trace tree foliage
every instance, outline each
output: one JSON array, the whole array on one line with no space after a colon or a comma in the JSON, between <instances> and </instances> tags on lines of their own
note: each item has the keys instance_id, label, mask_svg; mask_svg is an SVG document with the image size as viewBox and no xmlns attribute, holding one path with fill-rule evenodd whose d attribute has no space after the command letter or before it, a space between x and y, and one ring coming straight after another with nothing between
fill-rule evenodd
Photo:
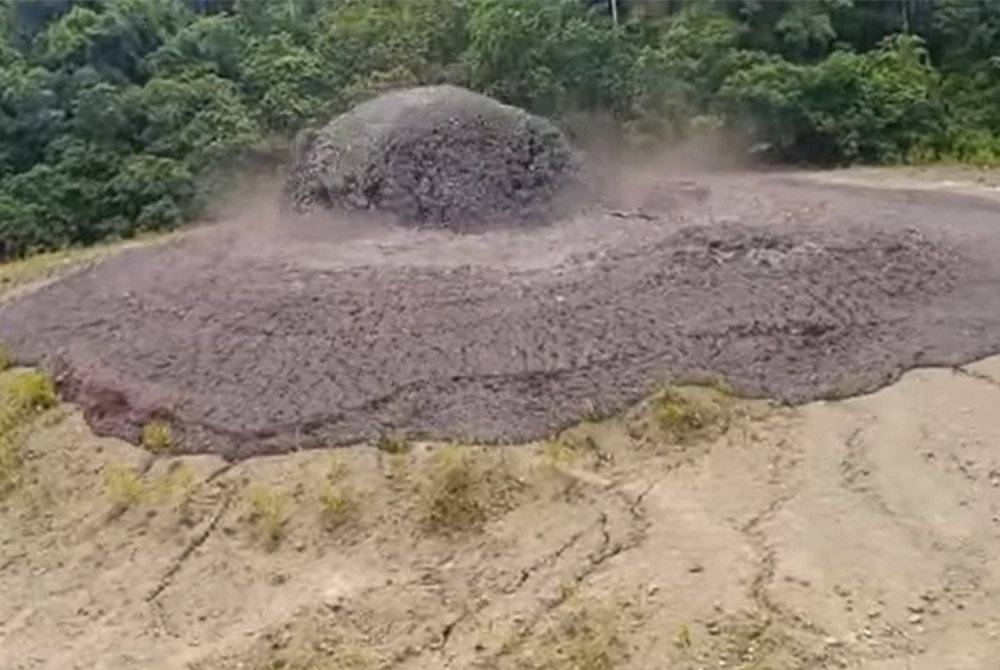
<instances>
[{"instance_id":1,"label":"tree foliage","mask_svg":"<svg viewBox=\"0 0 1000 670\"><path fill-rule=\"evenodd\" d=\"M652 145L712 129L730 133L759 155L777 160L831 164L942 160L1000 164L1000 3L959 0L617 0L618 22L613 21L608 0L84 0L0 0L0 258L173 226L197 214L220 176L313 126L365 98L395 86L448 82L464 85L553 118L572 130L581 114L602 118L621 141Z\"/></svg>"}]
</instances>

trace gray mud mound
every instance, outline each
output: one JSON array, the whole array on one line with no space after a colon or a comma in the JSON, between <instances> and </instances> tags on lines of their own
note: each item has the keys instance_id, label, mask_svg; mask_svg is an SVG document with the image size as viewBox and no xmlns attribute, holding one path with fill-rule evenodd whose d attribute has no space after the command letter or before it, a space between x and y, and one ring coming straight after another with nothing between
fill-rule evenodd
<instances>
[{"instance_id":1,"label":"gray mud mound","mask_svg":"<svg viewBox=\"0 0 1000 670\"><path fill-rule=\"evenodd\" d=\"M292 209L302 214L324 209L371 210L396 214L401 223L422 227L438 227L467 231L498 224L517 224L543 221L561 208L556 200L575 179L579 162L563 134L548 121L476 93L452 86L434 86L395 91L361 104L302 140L285 195Z\"/></svg>"},{"instance_id":2,"label":"gray mud mound","mask_svg":"<svg viewBox=\"0 0 1000 670\"><path fill-rule=\"evenodd\" d=\"M396 227L365 227L366 236L347 239L299 238L301 227L280 225L263 232L234 224L198 230L166 246L133 250L0 306L0 337L23 363L38 363L55 374L65 397L79 403L96 431L136 440L145 422L166 419L183 451L218 451L234 457L356 441L399 430L415 436L512 441L537 438L578 420L587 408L621 409L668 380L720 375L739 391L796 402L878 388L912 366L960 364L1000 351L1000 239L996 206L949 196L817 187L758 176L735 176L711 185L710 196L676 211L574 217L530 230L497 229L474 236Z\"/></svg>"}]
</instances>

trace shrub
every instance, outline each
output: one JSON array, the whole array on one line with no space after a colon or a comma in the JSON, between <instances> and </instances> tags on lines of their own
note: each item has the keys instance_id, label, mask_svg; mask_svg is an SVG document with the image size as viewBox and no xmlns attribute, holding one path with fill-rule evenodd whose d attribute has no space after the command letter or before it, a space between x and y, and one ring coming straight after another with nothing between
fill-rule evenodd
<instances>
[{"instance_id":1,"label":"shrub","mask_svg":"<svg viewBox=\"0 0 1000 670\"><path fill-rule=\"evenodd\" d=\"M153 453L163 453L170 452L173 448L172 432L169 424L165 422L156 420L158 421L152 421L143 427L141 437L141 445Z\"/></svg>"},{"instance_id":2,"label":"shrub","mask_svg":"<svg viewBox=\"0 0 1000 670\"><path fill-rule=\"evenodd\" d=\"M720 91L720 100L732 122L743 126L757 144L758 150L777 158L838 164L854 162L900 162L920 139L937 132L941 125L943 111L934 96L940 79L927 60L927 53L920 39L909 36L897 36L883 42L876 51L864 54L836 52L813 66L793 64L776 57L734 73L727 78Z\"/></svg>"}]
</instances>

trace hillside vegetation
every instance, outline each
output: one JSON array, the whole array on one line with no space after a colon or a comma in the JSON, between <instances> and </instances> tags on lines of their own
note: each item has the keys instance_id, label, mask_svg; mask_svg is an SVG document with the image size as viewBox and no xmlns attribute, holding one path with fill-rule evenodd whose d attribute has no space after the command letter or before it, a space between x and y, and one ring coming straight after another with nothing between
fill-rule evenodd
<instances>
[{"instance_id":1,"label":"hillside vegetation","mask_svg":"<svg viewBox=\"0 0 1000 670\"><path fill-rule=\"evenodd\" d=\"M263 161L280 162L298 130L321 122L380 91L397 86L447 82L462 85L553 118L571 132L598 122L606 133L640 149L706 132L724 131L744 140L744 150L770 159L823 164L920 162L944 159L983 164L1000 162L1000 3L932 0L786 2L750 0L708 2L619 0L615 22L608 2L487 0L382 1L332 0L0 0L0 259L172 227L197 215L235 167Z\"/></svg>"}]
</instances>

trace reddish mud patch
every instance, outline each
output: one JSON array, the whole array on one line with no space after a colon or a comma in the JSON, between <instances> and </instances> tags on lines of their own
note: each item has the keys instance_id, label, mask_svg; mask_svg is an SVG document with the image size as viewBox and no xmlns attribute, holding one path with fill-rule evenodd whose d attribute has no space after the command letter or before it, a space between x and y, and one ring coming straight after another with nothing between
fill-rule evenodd
<instances>
[{"instance_id":1,"label":"reddish mud patch","mask_svg":"<svg viewBox=\"0 0 1000 670\"><path fill-rule=\"evenodd\" d=\"M515 441L538 437L574 421L587 409L615 410L668 380L719 374L741 391L794 401L873 390L915 365L959 364L1000 350L1000 228L994 203L942 194L822 186L775 176L735 176L702 179L695 198L662 184L628 209L599 211L534 230L490 232L474 236L337 223L251 226L244 221L199 230L172 244L128 252L0 307L0 336L23 362L40 364L56 373L67 398L82 404L95 431L134 440L150 418L169 420L183 451L215 451L233 457L362 440L394 429L431 437Z\"/></svg>"}]
</instances>

